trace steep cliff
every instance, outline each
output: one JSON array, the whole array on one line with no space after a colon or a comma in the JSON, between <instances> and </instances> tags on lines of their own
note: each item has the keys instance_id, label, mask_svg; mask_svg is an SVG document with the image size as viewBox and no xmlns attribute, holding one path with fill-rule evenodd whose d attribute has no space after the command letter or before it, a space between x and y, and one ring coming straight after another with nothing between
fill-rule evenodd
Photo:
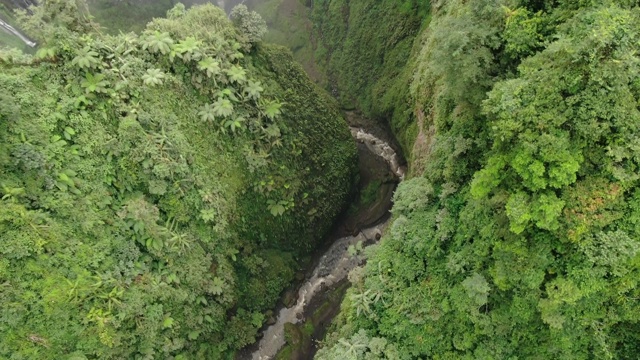
<instances>
[{"instance_id":1,"label":"steep cliff","mask_svg":"<svg viewBox=\"0 0 640 360\"><path fill-rule=\"evenodd\" d=\"M351 274L354 285L347 294L335 332L317 359L351 358L356 359L540 359L633 359L640 352L638 287L640 236L638 224L638 127L640 123L637 53L640 10L633 1L489 1L432 1L428 26L414 39L405 101L414 116L407 116L416 130L408 134L399 127L393 127L411 153L410 178L402 183L394 197L394 220L377 249L373 250L364 270ZM325 43L331 43L356 30L349 26L356 8L376 9L384 2L325 2L344 18L321 25ZM350 96L366 112L368 90L373 84L365 74L351 80L347 74L337 89L365 89L365 93L338 94L343 104ZM350 42L346 53L359 54L383 45L362 40ZM371 23L362 33L385 38L386 18ZM355 56L341 65L351 73L362 66Z\"/></svg>"},{"instance_id":2,"label":"steep cliff","mask_svg":"<svg viewBox=\"0 0 640 360\"><path fill-rule=\"evenodd\" d=\"M50 1L24 19L24 28L42 44L34 58L9 49L0 52L0 269L0 357L49 359L72 358L220 358L255 340L256 331L265 321L262 311L274 306L280 292L293 278L301 257L313 249L345 205L357 170L356 147L335 102L313 85L284 48L252 43L227 20L225 13L210 4L185 11L180 5L170 11L168 19L155 19L141 34L103 35L75 1Z\"/></svg>"}]
</instances>

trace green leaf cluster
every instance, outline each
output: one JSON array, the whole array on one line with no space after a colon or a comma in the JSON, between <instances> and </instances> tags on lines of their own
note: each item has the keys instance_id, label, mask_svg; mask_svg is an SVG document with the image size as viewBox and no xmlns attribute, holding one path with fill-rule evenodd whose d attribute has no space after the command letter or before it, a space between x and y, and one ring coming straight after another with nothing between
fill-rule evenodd
<instances>
[{"instance_id":1,"label":"green leaf cluster","mask_svg":"<svg viewBox=\"0 0 640 360\"><path fill-rule=\"evenodd\" d=\"M420 40L414 43L415 71L408 100L416 110L419 129L411 165L413 178L401 183L395 195L392 224L368 261L363 274L348 292L338 324L319 357L337 353L356 359L369 358L363 347L347 347L358 334L381 338L399 350L394 359L634 359L640 350L639 251L640 230L637 219L639 178L638 127L640 123L638 69L640 9L636 1L522 1L441 1ZM380 301L372 302L374 292L382 294Z\"/></svg>"},{"instance_id":2,"label":"green leaf cluster","mask_svg":"<svg viewBox=\"0 0 640 360\"><path fill-rule=\"evenodd\" d=\"M140 34L106 35L79 10L76 1L51 1L25 15L26 26L51 50L34 57L2 54L0 66L0 304L0 358L48 359L75 358L192 358L223 359L254 340L265 319L263 312L275 304L281 291L293 280L298 260L315 247L347 200L353 180L356 150L346 125L335 106L307 77L283 49L267 46L250 47L219 8L209 5L173 11L170 19L156 19ZM276 217L269 213L269 201L286 204L287 210ZM305 215L313 209L319 209L315 218Z\"/></svg>"},{"instance_id":3,"label":"green leaf cluster","mask_svg":"<svg viewBox=\"0 0 640 360\"><path fill-rule=\"evenodd\" d=\"M325 88L335 95L343 108L362 112L365 116L390 125L405 153L409 156L416 132L414 110L408 101L410 84L413 74L415 65L412 60L413 44L417 39L421 29L428 23L430 2L415 0L387 0L359 2L355 3L347 0L315 0L308 2L311 22L312 57L326 76ZM291 35L287 34L288 45L295 51L303 47ZM282 15L279 15L277 21L282 22Z\"/></svg>"}]
</instances>

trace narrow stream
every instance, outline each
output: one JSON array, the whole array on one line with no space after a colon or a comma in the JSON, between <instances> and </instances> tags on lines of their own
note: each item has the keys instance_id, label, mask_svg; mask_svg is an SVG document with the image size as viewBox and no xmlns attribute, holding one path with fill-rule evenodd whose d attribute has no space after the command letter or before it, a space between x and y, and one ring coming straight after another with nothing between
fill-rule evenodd
<instances>
[{"instance_id":1,"label":"narrow stream","mask_svg":"<svg viewBox=\"0 0 640 360\"><path fill-rule=\"evenodd\" d=\"M285 333L284 329L286 323L298 323L303 316L306 307L316 295L320 294L333 285L345 279L350 271L359 265L363 260L362 256L353 256L348 250L350 246L357 246L358 242L364 246L374 244L379 239L383 229L387 222L385 221L376 225L360 230L356 236L346 236L335 241L319 260L317 266L313 269L312 276L300 287L296 304L290 308L284 307L279 311L276 322L265 330L256 351L251 354L251 360L269 360L274 358L278 352L285 344ZM390 169L399 179L403 179L405 174L405 168L400 166L401 160L399 156L389 144L360 128L351 127L351 132L355 139L366 146L370 152L379 156L386 161Z\"/></svg>"},{"instance_id":2,"label":"narrow stream","mask_svg":"<svg viewBox=\"0 0 640 360\"><path fill-rule=\"evenodd\" d=\"M10 25L4 21L0 19L0 29L4 31L17 37L30 47L35 47L36 43L27 38L27 37L14 28Z\"/></svg>"},{"instance_id":3,"label":"narrow stream","mask_svg":"<svg viewBox=\"0 0 640 360\"><path fill-rule=\"evenodd\" d=\"M383 158L387 163L393 172L400 180L404 180L405 168L401 164L401 158L389 144L372 134L365 131L364 129L356 127L350 127L352 135L357 141L366 145L370 152Z\"/></svg>"}]
</instances>

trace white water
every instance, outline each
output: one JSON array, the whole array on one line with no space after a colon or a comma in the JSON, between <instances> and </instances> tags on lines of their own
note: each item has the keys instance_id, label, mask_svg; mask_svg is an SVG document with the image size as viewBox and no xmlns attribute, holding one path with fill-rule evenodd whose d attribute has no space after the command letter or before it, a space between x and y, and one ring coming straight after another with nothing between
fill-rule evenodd
<instances>
[{"instance_id":1,"label":"white water","mask_svg":"<svg viewBox=\"0 0 640 360\"><path fill-rule=\"evenodd\" d=\"M295 306L288 308L284 307L279 312L276 323L266 330L259 344L259 349L251 355L253 360L265 360L273 358L285 343L284 328L285 323L295 323L299 322L298 316L302 315L306 306L312 298L322 290L342 280L362 261L362 257L349 255L347 250L351 245L355 246L359 242L365 243L369 239L375 239L377 234L381 234L381 230L385 223L366 229L355 237L351 236L342 238L336 241L322 257L311 278L300 288Z\"/></svg>"},{"instance_id":2,"label":"white water","mask_svg":"<svg viewBox=\"0 0 640 360\"><path fill-rule=\"evenodd\" d=\"M363 230L356 236L350 236L337 239L322 257L314 270L310 279L302 285L298 292L297 304L290 308L283 307L280 311L275 324L271 325L264 333L258 348L252 355L252 360L269 360L274 358L280 348L285 344L284 327L286 323L298 323L304 312L305 307L315 295L324 289L346 278L349 272L360 264L363 259L361 256L352 256L347 252L350 245L354 246L361 241L364 246L368 240L375 240L386 224L385 222ZM400 158L388 144L361 129L351 128L352 134L356 140L366 145L372 153L376 154L385 159L394 173L402 179L406 171L399 164Z\"/></svg>"},{"instance_id":3,"label":"white water","mask_svg":"<svg viewBox=\"0 0 640 360\"><path fill-rule=\"evenodd\" d=\"M14 28L12 26L0 19L0 29L1 29L10 34L14 35L19 38L27 45L31 47L35 47L36 43L30 40Z\"/></svg>"},{"instance_id":4,"label":"white water","mask_svg":"<svg viewBox=\"0 0 640 360\"><path fill-rule=\"evenodd\" d=\"M351 127L350 129L353 137L358 141L366 145L371 152L380 156L388 163L392 171L403 181L405 174L406 171L404 167L400 166L400 158L393 148L387 143L360 128Z\"/></svg>"}]
</instances>

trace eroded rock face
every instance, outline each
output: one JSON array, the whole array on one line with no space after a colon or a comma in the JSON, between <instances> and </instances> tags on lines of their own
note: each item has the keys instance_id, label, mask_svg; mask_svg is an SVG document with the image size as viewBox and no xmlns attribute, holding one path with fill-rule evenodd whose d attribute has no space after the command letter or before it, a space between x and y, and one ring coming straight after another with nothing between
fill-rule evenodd
<instances>
[{"instance_id":1,"label":"eroded rock face","mask_svg":"<svg viewBox=\"0 0 640 360\"><path fill-rule=\"evenodd\" d=\"M358 143L359 163L359 184L360 194L353 202L350 209L343 217L339 234L346 236L346 235L357 236L362 228L366 228L376 223L382 218L388 214L388 211L392 204L392 198L393 192L399 180L382 157L375 154L363 143Z\"/></svg>"}]
</instances>

